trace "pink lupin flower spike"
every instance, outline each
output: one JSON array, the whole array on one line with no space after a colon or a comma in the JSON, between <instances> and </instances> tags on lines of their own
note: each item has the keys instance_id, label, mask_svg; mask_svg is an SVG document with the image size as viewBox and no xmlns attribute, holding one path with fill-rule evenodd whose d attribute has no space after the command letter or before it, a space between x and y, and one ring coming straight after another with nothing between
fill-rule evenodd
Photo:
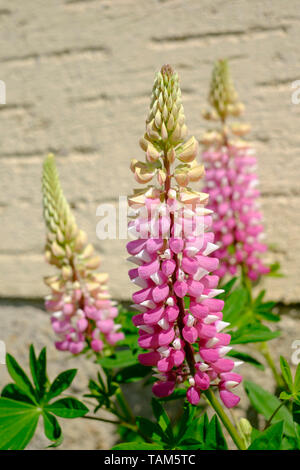
<instances>
[{"instance_id":1,"label":"pink lupin flower spike","mask_svg":"<svg viewBox=\"0 0 300 470\"><path fill-rule=\"evenodd\" d=\"M217 248L214 242L214 235L210 230L212 223L212 211L205 208L209 195L194 191L187 185L191 182L199 181L203 174L203 166L196 163L198 144L194 137L186 140L187 130L183 108L181 102L178 76L169 65L165 65L157 75L154 84L149 115L146 122L146 133L139 143L146 154L146 162L132 160L131 169L138 183L149 183L155 176L157 181L141 190L135 190L129 201L132 219L129 223L129 233L135 238L127 244L129 259L135 266L129 272L130 280L140 288L133 295L134 306L138 312L132 319L139 330L139 346L147 351L139 355L139 360L143 365L153 367L157 380L153 386L153 393L159 397L171 395L177 385L184 384L187 388L187 400L197 406L202 392L213 386L219 387L221 399L227 407L235 406L240 399L230 391L241 382L241 376L232 372L235 362L225 356L229 350L230 336L222 331L228 324L222 321L223 301L215 298L222 291L217 289L219 278L214 273L218 268L219 260L211 255Z\"/></svg>"},{"instance_id":2,"label":"pink lupin flower spike","mask_svg":"<svg viewBox=\"0 0 300 470\"><path fill-rule=\"evenodd\" d=\"M122 326L114 323L114 319L118 314L116 303L111 300L107 286L108 275L104 273L96 273L95 269L100 265L100 258L94 255L94 249L92 245L86 243L87 236L83 231L78 229L68 203L62 191L53 155L49 155L44 162L43 177L43 194L44 216L47 227L46 260L60 269L60 275L48 277L44 280L51 290L51 294L46 298L45 307L51 314L52 327L58 338L55 345L58 350L71 352L73 354L78 354L84 350L90 348L96 353L101 353L104 349L109 349L124 338L124 334L118 330Z\"/></svg>"},{"instance_id":3,"label":"pink lupin flower spike","mask_svg":"<svg viewBox=\"0 0 300 470\"><path fill-rule=\"evenodd\" d=\"M243 104L239 102L230 77L227 61L221 60L215 63L209 96L209 102L214 110L203 113L206 119L221 122L222 126L220 131L216 130L207 132L202 139L205 149L202 156L206 167L204 191L209 194L209 202L208 207L214 211L213 228L215 235L215 241L220 247L214 254L220 261L220 267L215 273L221 277L226 274L235 275L240 267L243 274L253 281L257 280L260 276L269 272L269 268L263 263L260 255L268 249L262 241L263 237L262 215L259 209L258 198L260 194L257 188L258 180L256 172L257 161L253 147L247 141L229 138L230 130L234 136L243 136L251 129L248 124L234 123L227 125L227 117L232 116L239 116L244 109Z\"/></svg>"}]
</instances>

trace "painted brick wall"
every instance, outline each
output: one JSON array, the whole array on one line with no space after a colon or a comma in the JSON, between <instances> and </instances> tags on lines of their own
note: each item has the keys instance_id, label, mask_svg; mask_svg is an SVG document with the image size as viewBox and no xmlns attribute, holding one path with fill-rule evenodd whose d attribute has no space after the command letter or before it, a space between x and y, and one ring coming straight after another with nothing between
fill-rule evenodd
<instances>
[{"instance_id":1,"label":"painted brick wall","mask_svg":"<svg viewBox=\"0 0 300 470\"><path fill-rule=\"evenodd\" d=\"M199 138L205 126L200 114L205 102L213 60L223 57L229 57L237 89L247 108L246 118L253 125L252 138L258 151L263 207L268 242L273 246L268 258L281 261L285 278L267 281L272 288L272 297L287 302L300 302L299 180L300 107L291 103L291 83L300 78L300 9L298 0L235 0L227 2L216 0L72 0L0 0L0 79L5 81L7 88L7 104L0 107L1 142L0 149L0 295L6 297L39 297L46 293L41 277L52 271L43 261L44 228L41 209L40 177L43 157L50 151L56 154L65 193L71 202L79 224L86 229L103 258L103 270L110 272L112 293L117 298L129 299L125 241L99 241L96 237L96 208L102 202L116 203L120 195L128 195L134 182L128 167L131 158L142 156L137 141L142 134L154 75L163 63L171 63L180 74L185 109L190 132Z\"/></svg>"}]
</instances>

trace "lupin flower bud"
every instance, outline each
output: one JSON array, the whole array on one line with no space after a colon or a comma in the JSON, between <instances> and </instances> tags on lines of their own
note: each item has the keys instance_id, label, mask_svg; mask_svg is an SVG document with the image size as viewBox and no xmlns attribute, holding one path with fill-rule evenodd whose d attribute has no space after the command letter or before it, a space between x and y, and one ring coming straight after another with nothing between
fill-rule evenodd
<instances>
[{"instance_id":1,"label":"lupin flower bud","mask_svg":"<svg viewBox=\"0 0 300 470\"><path fill-rule=\"evenodd\" d=\"M221 331L229 324L222 321L223 301L215 298L221 292L218 288L218 276L210 274L218 268L218 259L209 255L218 248L214 243L214 235L209 230L212 223L211 211L205 208L208 195L194 191L188 187L189 181L198 181L203 174L203 167L197 164L196 159L198 145L193 137L185 141L187 130L179 85L178 76L169 65L164 65L154 81L149 117L146 122L146 133L140 143L148 161L147 151L150 143L157 150L159 157L156 161L158 170L156 181L143 189L137 190L127 199L134 215L129 224L129 233L136 237L126 245L135 268L129 270L129 277L140 289L133 294L134 307L139 313L132 318L139 331L139 346L148 351L139 355L139 361L144 365L153 367L157 381L153 386L153 393L159 397L171 395L177 384L187 384L187 400L195 405L199 402L201 393L213 385L219 388L221 399L227 407L235 406L240 400L231 390L240 383L242 377L232 371L236 363L225 356L229 349L230 335Z\"/></svg>"},{"instance_id":2,"label":"lupin flower bud","mask_svg":"<svg viewBox=\"0 0 300 470\"><path fill-rule=\"evenodd\" d=\"M59 275L46 278L45 283L51 288L51 293L46 299L45 304L46 308L51 314L51 319L53 330L58 336L58 340L55 344L57 349L77 354L90 347L94 351L98 353L112 346L118 341L123 339L124 335L118 331L120 326L113 322L118 313L115 302L111 301L107 287L107 275L93 272L99 265L100 261L99 257L94 255L94 249L92 245L87 243L87 236L77 226L61 187L53 155L49 155L44 162L43 173L43 200L44 216L47 228L46 258L49 263L57 266L61 270Z\"/></svg>"},{"instance_id":3,"label":"lupin flower bud","mask_svg":"<svg viewBox=\"0 0 300 470\"><path fill-rule=\"evenodd\" d=\"M262 243L263 234L262 215L259 209L258 202L259 192L257 188L258 180L256 169L257 162L254 150L250 143L240 140L250 129L249 124L234 122L228 125L227 120L229 116L239 115L244 106L238 100L230 75L227 61L223 60L216 63L213 71L209 97L209 101L213 108L213 112L218 114L222 126L205 134L202 140L204 147L203 158L206 170L204 191L209 193L209 206L214 212L213 228L219 249L215 252L215 256L221 260L220 267L216 272L221 278L227 273L235 275L240 266L244 275L255 281L259 276L269 272L269 268L265 266L260 257L261 253L266 251L266 245Z\"/></svg>"}]
</instances>

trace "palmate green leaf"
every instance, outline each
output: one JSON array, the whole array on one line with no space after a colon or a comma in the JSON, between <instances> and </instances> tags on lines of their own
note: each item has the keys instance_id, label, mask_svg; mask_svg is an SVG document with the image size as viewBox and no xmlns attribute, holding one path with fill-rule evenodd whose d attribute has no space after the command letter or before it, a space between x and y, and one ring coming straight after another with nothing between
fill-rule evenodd
<instances>
[{"instance_id":1,"label":"palmate green leaf","mask_svg":"<svg viewBox=\"0 0 300 470\"><path fill-rule=\"evenodd\" d=\"M247 394L252 405L258 413L260 413L268 420L281 403L279 399L270 393L266 391L258 385L250 381L244 381L244 387ZM293 419L291 414L285 406L282 406L275 415L272 420L272 423L275 423L279 421L284 421L284 433L289 436L295 437L295 432L293 423Z\"/></svg>"},{"instance_id":2,"label":"palmate green leaf","mask_svg":"<svg viewBox=\"0 0 300 470\"><path fill-rule=\"evenodd\" d=\"M110 357L106 357L98 359L97 362L104 368L110 369L117 368L127 367L128 366L137 364L137 354L134 354L132 350L128 349L124 350L118 351Z\"/></svg>"},{"instance_id":3,"label":"palmate green leaf","mask_svg":"<svg viewBox=\"0 0 300 470\"><path fill-rule=\"evenodd\" d=\"M45 411L51 412L57 416L65 418L70 418L70 419L83 416L90 410L86 407L83 403L76 399L72 397L64 398L58 400L51 404L49 404L44 407Z\"/></svg>"},{"instance_id":4,"label":"palmate green leaf","mask_svg":"<svg viewBox=\"0 0 300 470\"><path fill-rule=\"evenodd\" d=\"M219 286L225 291L217 297L220 299L225 300L230 294L230 292L237 280L237 277L233 277L233 278L228 281L228 282L223 285Z\"/></svg>"},{"instance_id":5,"label":"palmate green leaf","mask_svg":"<svg viewBox=\"0 0 300 470\"><path fill-rule=\"evenodd\" d=\"M33 437L41 411L42 410L33 405L16 401L8 398L1 397L0 400L0 449L5 450L11 449L14 450L23 450Z\"/></svg>"},{"instance_id":6,"label":"palmate green leaf","mask_svg":"<svg viewBox=\"0 0 300 470\"><path fill-rule=\"evenodd\" d=\"M182 438L185 434L192 421L196 411L196 407L188 403L186 403L185 402L183 415L180 421L180 424L178 432L176 436L176 442L180 442Z\"/></svg>"},{"instance_id":7,"label":"palmate green leaf","mask_svg":"<svg viewBox=\"0 0 300 470\"><path fill-rule=\"evenodd\" d=\"M4 397L14 400L27 403L34 405L34 402L22 389L12 382L4 387L1 393L1 396Z\"/></svg>"},{"instance_id":8,"label":"palmate green leaf","mask_svg":"<svg viewBox=\"0 0 300 470\"><path fill-rule=\"evenodd\" d=\"M293 417L294 422L300 425L300 403L294 401L292 409Z\"/></svg>"},{"instance_id":9,"label":"palmate green leaf","mask_svg":"<svg viewBox=\"0 0 300 470\"><path fill-rule=\"evenodd\" d=\"M291 437L288 437L284 436L281 442L281 449L279 450L294 450L299 449L299 448L297 444L297 440Z\"/></svg>"},{"instance_id":10,"label":"palmate green leaf","mask_svg":"<svg viewBox=\"0 0 300 470\"><path fill-rule=\"evenodd\" d=\"M208 426L207 432L204 443L205 443L205 449L210 450L208 449L215 450L226 450L228 449L226 441L222 431L222 429L218 419L217 415L214 415L210 422Z\"/></svg>"},{"instance_id":11,"label":"palmate green leaf","mask_svg":"<svg viewBox=\"0 0 300 470\"><path fill-rule=\"evenodd\" d=\"M250 343L267 341L275 338L280 335L280 331L272 332L269 328L261 324L258 323L254 324L245 325L236 331L232 331L228 333L231 334L231 344L245 344Z\"/></svg>"},{"instance_id":12,"label":"palmate green leaf","mask_svg":"<svg viewBox=\"0 0 300 470\"><path fill-rule=\"evenodd\" d=\"M300 363L299 363L296 370L294 381L294 390L296 393L300 392Z\"/></svg>"},{"instance_id":13,"label":"palmate green leaf","mask_svg":"<svg viewBox=\"0 0 300 470\"><path fill-rule=\"evenodd\" d=\"M33 380L33 382L36 388L38 398L40 399L44 396L48 382L46 370L46 349L44 346L37 359L35 352L34 347L31 343L29 351L29 360L31 373Z\"/></svg>"},{"instance_id":14,"label":"palmate green leaf","mask_svg":"<svg viewBox=\"0 0 300 470\"><path fill-rule=\"evenodd\" d=\"M61 428L55 416L50 413L46 411L43 412L44 430L45 434L48 439L52 441L57 441L61 438L62 432Z\"/></svg>"},{"instance_id":15,"label":"palmate green leaf","mask_svg":"<svg viewBox=\"0 0 300 470\"><path fill-rule=\"evenodd\" d=\"M77 369L70 369L61 373L57 376L53 382L50 387L50 389L47 394L47 401L48 401L55 397L59 395L65 390L69 388L75 377L77 372Z\"/></svg>"},{"instance_id":16,"label":"palmate green leaf","mask_svg":"<svg viewBox=\"0 0 300 470\"><path fill-rule=\"evenodd\" d=\"M189 423L185 432L181 439L178 442L181 449L222 450L226 450L228 449L226 441L217 415L214 415L210 422L209 422L206 412L199 418L193 419L191 423Z\"/></svg>"},{"instance_id":17,"label":"palmate green leaf","mask_svg":"<svg viewBox=\"0 0 300 470\"><path fill-rule=\"evenodd\" d=\"M139 429L143 436L147 437L149 439L160 442L165 440L165 435L164 433L157 423L153 423L153 422L146 418L141 417L137 417L136 419L136 423Z\"/></svg>"},{"instance_id":18,"label":"palmate green leaf","mask_svg":"<svg viewBox=\"0 0 300 470\"><path fill-rule=\"evenodd\" d=\"M65 371L56 378L50 388L48 396L45 393L49 386L46 369L46 350L44 347L37 358L35 352L33 345L30 348L30 367L33 379L34 387L25 372L11 355L7 354L7 365L9 372L15 383L11 383L5 386L2 391L0 401L0 446L4 449L18 449L25 448L28 443L33 437L40 415L43 415L44 421L44 428L46 436L54 442L53 446L57 446L62 440L62 435L60 427L54 415L50 413L51 411L59 416L70 418L78 416L83 416L89 410L80 401L70 397L58 400L54 403L48 404L49 399L53 398L69 387L75 375L76 370Z\"/></svg>"},{"instance_id":19,"label":"palmate green leaf","mask_svg":"<svg viewBox=\"0 0 300 470\"><path fill-rule=\"evenodd\" d=\"M277 314L272 313L270 310L267 310L258 308L253 311L255 315L258 320L264 320L274 322L279 322L280 320L280 316Z\"/></svg>"},{"instance_id":20,"label":"palmate green leaf","mask_svg":"<svg viewBox=\"0 0 300 470\"><path fill-rule=\"evenodd\" d=\"M150 443L135 441L131 441L133 442L129 442L118 444L112 447L112 450L162 450L163 446L157 443Z\"/></svg>"},{"instance_id":21,"label":"palmate green leaf","mask_svg":"<svg viewBox=\"0 0 300 470\"><path fill-rule=\"evenodd\" d=\"M38 370L38 364L33 345L31 343L29 351L29 361L31 373L33 380L33 382L36 388L39 389Z\"/></svg>"},{"instance_id":22,"label":"palmate green leaf","mask_svg":"<svg viewBox=\"0 0 300 470\"><path fill-rule=\"evenodd\" d=\"M114 378L114 380L118 383L129 383L138 381L142 379L151 372L151 368L142 365L142 364L138 363L133 365L124 368L117 372L117 373Z\"/></svg>"},{"instance_id":23,"label":"palmate green leaf","mask_svg":"<svg viewBox=\"0 0 300 470\"><path fill-rule=\"evenodd\" d=\"M24 391L36 404L36 395L33 387L28 377L24 371L13 357L9 353L6 356L6 361L7 369L10 375L20 389Z\"/></svg>"},{"instance_id":24,"label":"palmate green leaf","mask_svg":"<svg viewBox=\"0 0 300 470\"><path fill-rule=\"evenodd\" d=\"M266 275L270 277L283 277L283 275L284 274L280 273L280 264L279 262L275 262L269 266L270 270Z\"/></svg>"},{"instance_id":25,"label":"palmate green leaf","mask_svg":"<svg viewBox=\"0 0 300 470\"><path fill-rule=\"evenodd\" d=\"M254 307L256 307L260 305L261 304L264 297L266 293L266 290L264 289L262 290L261 290L255 299L253 305L254 303Z\"/></svg>"},{"instance_id":26,"label":"palmate green leaf","mask_svg":"<svg viewBox=\"0 0 300 470\"><path fill-rule=\"evenodd\" d=\"M283 432L284 421L279 421L278 423L274 424L261 433L251 444L247 450L280 450Z\"/></svg>"},{"instance_id":27,"label":"palmate green leaf","mask_svg":"<svg viewBox=\"0 0 300 470\"><path fill-rule=\"evenodd\" d=\"M159 426L162 430L164 432L165 432L169 440L169 441L173 442L174 441L174 437L170 420L166 412L161 404L157 399L153 398L152 399L152 403L151 401L153 413L156 419Z\"/></svg>"},{"instance_id":28,"label":"palmate green leaf","mask_svg":"<svg viewBox=\"0 0 300 470\"><path fill-rule=\"evenodd\" d=\"M289 364L283 356L280 356L280 366L283 378L290 392L293 393L293 380Z\"/></svg>"},{"instance_id":29,"label":"palmate green leaf","mask_svg":"<svg viewBox=\"0 0 300 470\"><path fill-rule=\"evenodd\" d=\"M223 320L230 323L233 327L240 318L242 313L245 308L247 302L248 294L246 289L242 287L238 287L227 297L226 302L223 309Z\"/></svg>"},{"instance_id":30,"label":"palmate green leaf","mask_svg":"<svg viewBox=\"0 0 300 470\"><path fill-rule=\"evenodd\" d=\"M201 418L197 418L192 421L186 430L184 435L182 437L180 443L180 447L184 446L187 450L189 445L203 443L205 442L209 425L209 420L206 412L199 417Z\"/></svg>"},{"instance_id":31,"label":"palmate green leaf","mask_svg":"<svg viewBox=\"0 0 300 470\"><path fill-rule=\"evenodd\" d=\"M282 391L279 396L280 399L284 401L289 400L294 396L290 393L288 393L284 391Z\"/></svg>"},{"instance_id":32,"label":"palmate green leaf","mask_svg":"<svg viewBox=\"0 0 300 470\"><path fill-rule=\"evenodd\" d=\"M265 368L263 364L261 363L256 359L250 355L246 353L242 352L233 349L227 353L227 356L233 357L240 360L244 362L246 362L256 367L261 370L265 370Z\"/></svg>"}]
</instances>

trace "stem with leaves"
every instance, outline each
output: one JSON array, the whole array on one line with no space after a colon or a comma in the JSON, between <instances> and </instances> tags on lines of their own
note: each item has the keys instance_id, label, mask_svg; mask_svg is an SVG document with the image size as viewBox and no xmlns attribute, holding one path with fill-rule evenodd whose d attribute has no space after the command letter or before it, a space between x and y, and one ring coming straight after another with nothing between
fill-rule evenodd
<instances>
[{"instance_id":1,"label":"stem with leaves","mask_svg":"<svg viewBox=\"0 0 300 470\"><path fill-rule=\"evenodd\" d=\"M228 417L220 403L213 392L210 387L208 390L204 392L209 403L215 411L225 427L229 433L232 439L239 450L246 450L245 443Z\"/></svg>"}]
</instances>

